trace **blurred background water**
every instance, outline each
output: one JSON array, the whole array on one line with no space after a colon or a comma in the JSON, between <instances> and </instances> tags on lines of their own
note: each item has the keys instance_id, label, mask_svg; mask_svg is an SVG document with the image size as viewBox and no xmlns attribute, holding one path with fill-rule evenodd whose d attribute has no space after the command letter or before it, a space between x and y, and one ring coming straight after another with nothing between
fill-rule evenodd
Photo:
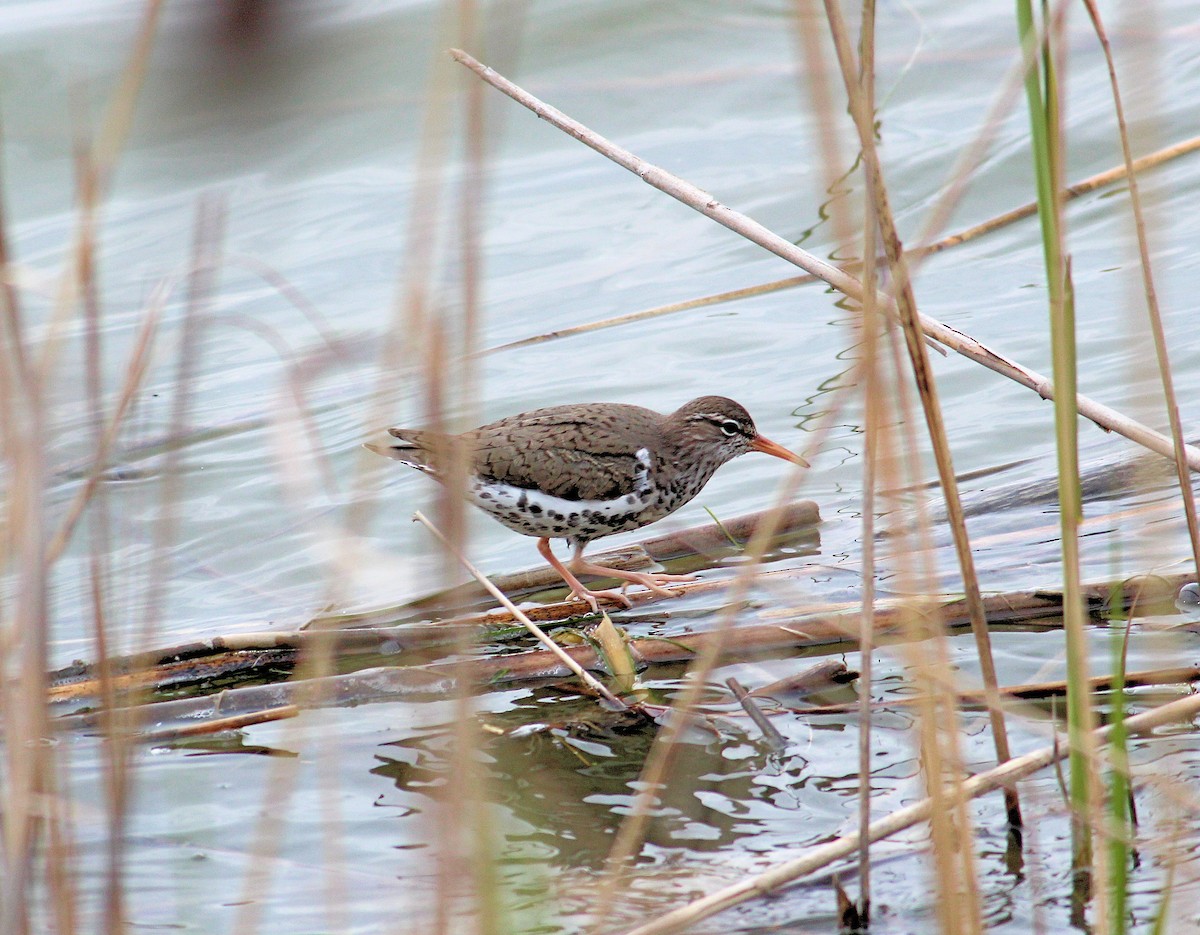
<instances>
[{"instance_id":1,"label":"blurred background water","mask_svg":"<svg viewBox=\"0 0 1200 935\"><path fill-rule=\"evenodd\" d=\"M163 334L104 492L113 527L102 541L87 520L56 567L53 584L54 662L94 657L88 557L98 541L111 561L112 620L121 648L134 649L149 610L156 609L155 643L302 623L326 605L396 601L428 588L442 566L429 535L409 520L436 496L429 480L364 455L358 444L378 423L419 424L426 410L420 375L410 365L381 375L378 348L404 326L403 297L423 240L432 240L434 309L450 321L462 314L455 187L463 156L457 130L435 162L449 186L434 215L414 218L423 141L436 120L458 121L465 79L443 57L455 33L436 4L311 1L263 4L246 27L246 4L167 3L130 133L97 219L103 382L111 406L153 290L170 286ZM266 931L408 931L432 909L431 812L442 777L448 705L388 705L308 713L296 723L248 730L246 742L288 755L195 757L182 750L145 752L130 843L131 922L149 930L223 931L254 910ZM822 257L839 252L828 211L862 197L847 123L839 187L827 192L804 61L787 4L509 3L482 11L483 59L553 105ZM818 451L813 441L854 359L853 313L822 287L807 286L480 358L478 420L568 401L614 400L669 410L698 395L724 393L747 405L765 434L814 461L801 492L821 505L820 552L783 560L801 570L785 601L853 598L860 582L860 403L848 395ZM482 227L481 346L792 275L796 270L669 199L489 90ZM98 132L146 14L143 2L7 2L0 11L5 209L31 346L46 349L62 272L78 229L76 141ZM647 913L835 832L853 815L855 720L794 724L786 761L769 763L751 741L698 749L691 793L648 848L635 902ZM878 54L881 149L902 236L914 237L1014 63L1016 29L1009 5L923 2L879 8ZM950 440L964 485L985 590L1049 586L1058 580L1057 514L1052 492L1054 449L1051 404L963 359L934 357ZM604 855L643 750L621 751L610 777L575 773L569 758L507 744L489 752L513 931L575 931L590 875ZM1162 428L1127 210L1119 187L1083 196L1068 208L1079 320L1080 390ZM915 284L921 309L1039 371L1050 372L1040 238L1032 218L930 259ZM1190 3L1174 0L1138 12L1104 4L1141 153L1195 133L1200 85L1200 30ZM1200 333L1194 328L1200 159L1190 155L1146 174L1156 267L1185 427L1200 417ZM1084 576L1182 568L1187 536L1171 483L1159 473L1092 501ZM1069 30L1066 120L1072 181L1121 162L1104 64L1083 15ZM70 319L51 385L51 515L60 516L82 483L95 423L84 389L83 326ZM1005 118L949 229L976 223L1033 199L1027 120L1020 108ZM747 457L726 468L665 530L767 507L782 476L778 462ZM186 292L200 198L225 208L220 274L194 346L184 343ZM1061 635L999 632L995 638L1003 683L1059 674ZM193 377L171 541L154 550L183 348ZM930 902L911 888L912 856L879 874L880 932L919 930ZM989 920L998 932L1029 930L1030 883L985 855ZM470 552L488 572L534 565L533 542L473 516ZM880 730L880 786L909 801L920 787L903 717ZM743 913L746 926L797 917L828 925L829 894L803 889ZM102 766L94 740L72 736L70 791L97 806ZM1127 461L1135 446L1080 422L1085 466ZM521 689L485 697L480 706L503 722L532 716L541 695ZM1141 753L1194 773L1194 737ZM1158 664L1179 646L1150 638L1133 646L1130 667ZM344 536L350 505L366 503L370 518L349 564ZM297 373L315 437L288 420ZM882 652L880 694L905 671L901 657ZM955 587L953 555L941 540L935 562L947 588ZM147 583L162 557L166 594L155 609ZM973 758L987 762L982 720L968 725ZM982 841L1002 825L995 803L980 809ZM1066 870L1051 860L1037 885L1062 888ZM952 640L956 663L973 670L970 638ZM751 682L777 677L791 664L749 666ZM259 890L238 889L252 867L271 875ZM98 851L107 829L97 820L82 848ZM669 607L676 616L708 608L709 597ZM1022 749L1046 739L1032 727L1015 738Z\"/></svg>"}]
</instances>

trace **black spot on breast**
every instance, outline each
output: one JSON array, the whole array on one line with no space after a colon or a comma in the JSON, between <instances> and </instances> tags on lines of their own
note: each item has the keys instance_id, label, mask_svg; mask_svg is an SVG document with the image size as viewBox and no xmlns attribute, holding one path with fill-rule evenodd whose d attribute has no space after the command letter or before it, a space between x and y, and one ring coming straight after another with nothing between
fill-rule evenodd
<instances>
[{"instance_id":1,"label":"black spot on breast","mask_svg":"<svg viewBox=\"0 0 1200 935\"><path fill-rule=\"evenodd\" d=\"M538 515L542 513L543 509L540 505L536 504L530 504L528 509L531 514Z\"/></svg>"},{"instance_id":2,"label":"black spot on breast","mask_svg":"<svg viewBox=\"0 0 1200 935\"><path fill-rule=\"evenodd\" d=\"M489 500L493 499L492 494L485 492L481 492L479 495L479 499L484 500Z\"/></svg>"}]
</instances>

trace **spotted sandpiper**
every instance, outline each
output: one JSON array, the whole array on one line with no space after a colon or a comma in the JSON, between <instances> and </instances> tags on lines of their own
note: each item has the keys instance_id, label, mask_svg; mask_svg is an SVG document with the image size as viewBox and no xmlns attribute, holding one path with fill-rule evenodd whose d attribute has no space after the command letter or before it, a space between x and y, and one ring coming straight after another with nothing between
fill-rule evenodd
<instances>
[{"instance_id":1,"label":"spotted sandpiper","mask_svg":"<svg viewBox=\"0 0 1200 935\"><path fill-rule=\"evenodd\" d=\"M633 404L587 403L544 408L508 417L457 436L391 427L382 441L366 443L366 448L444 481L445 467L456 449L467 461L466 497L509 529L538 538L538 551L571 587L571 594L598 609L598 597L631 605L624 592L588 590L576 575L614 577L671 597L664 584L692 580L694 576L640 573L593 564L582 559L585 546L594 539L644 526L673 512L698 494L721 465L748 451L758 451L807 467L806 460L759 434L746 408L727 398L707 395L690 401L668 416ZM550 538L566 538L575 554L566 566L551 551Z\"/></svg>"}]
</instances>

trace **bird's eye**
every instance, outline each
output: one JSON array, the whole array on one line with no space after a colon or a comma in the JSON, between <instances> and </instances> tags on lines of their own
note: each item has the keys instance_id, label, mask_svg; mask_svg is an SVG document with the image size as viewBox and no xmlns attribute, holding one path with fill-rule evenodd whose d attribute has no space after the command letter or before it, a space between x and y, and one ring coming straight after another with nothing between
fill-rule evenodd
<instances>
[{"instance_id":1,"label":"bird's eye","mask_svg":"<svg viewBox=\"0 0 1200 935\"><path fill-rule=\"evenodd\" d=\"M721 421L720 428L724 435L728 437L732 437L741 434L741 427L739 423L731 418Z\"/></svg>"}]
</instances>

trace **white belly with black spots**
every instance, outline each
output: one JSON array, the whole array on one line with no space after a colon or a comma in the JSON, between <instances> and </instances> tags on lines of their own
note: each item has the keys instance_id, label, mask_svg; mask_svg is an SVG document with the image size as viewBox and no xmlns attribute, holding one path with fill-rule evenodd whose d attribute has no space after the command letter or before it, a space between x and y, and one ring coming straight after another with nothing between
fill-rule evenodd
<instances>
[{"instance_id":1,"label":"white belly with black spots","mask_svg":"<svg viewBox=\"0 0 1200 935\"><path fill-rule=\"evenodd\" d=\"M470 487L467 495L473 503L511 529L531 536L574 539L588 541L608 535L637 528L659 519L670 511L653 495L647 498L632 493L615 500L570 500L502 483L475 480Z\"/></svg>"},{"instance_id":2,"label":"white belly with black spots","mask_svg":"<svg viewBox=\"0 0 1200 935\"><path fill-rule=\"evenodd\" d=\"M650 461L649 452L643 449L637 452L641 469L637 472L633 491L612 500L572 500L488 479L472 478L468 488L468 497L474 504L505 525L518 532L537 537L564 538L585 542L608 535L641 527L670 513L678 504L668 503L666 495L649 480Z\"/></svg>"}]
</instances>

